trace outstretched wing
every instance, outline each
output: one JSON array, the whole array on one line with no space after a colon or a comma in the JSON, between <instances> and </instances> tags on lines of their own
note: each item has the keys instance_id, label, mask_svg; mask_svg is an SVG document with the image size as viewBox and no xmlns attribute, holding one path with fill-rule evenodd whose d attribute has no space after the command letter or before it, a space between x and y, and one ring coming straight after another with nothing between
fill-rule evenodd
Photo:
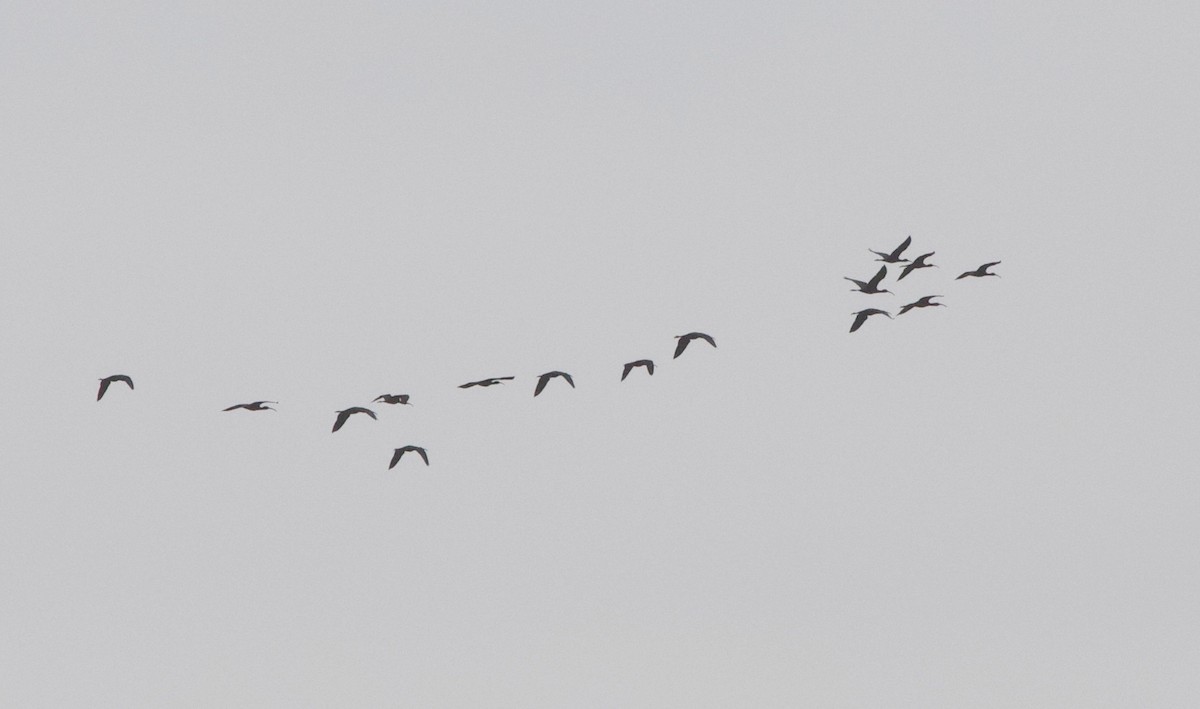
<instances>
[{"instance_id":1,"label":"outstretched wing","mask_svg":"<svg viewBox=\"0 0 1200 709\"><path fill-rule=\"evenodd\" d=\"M126 382L131 389L131 390L135 388L132 379L127 375L119 375L113 378L114 380Z\"/></svg>"},{"instance_id":2,"label":"outstretched wing","mask_svg":"<svg viewBox=\"0 0 1200 709\"><path fill-rule=\"evenodd\" d=\"M904 314L913 308L918 306L917 302L904 305L899 312L898 315L902 315Z\"/></svg>"},{"instance_id":3,"label":"outstretched wing","mask_svg":"<svg viewBox=\"0 0 1200 709\"><path fill-rule=\"evenodd\" d=\"M911 244L912 240L911 234L895 249L890 256L895 259L898 259L905 249Z\"/></svg>"},{"instance_id":4,"label":"outstretched wing","mask_svg":"<svg viewBox=\"0 0 1200 709\"><path fill-rule=\"evenodd\" d=\"M101 400L108 388L110 384L110 380L106 379L102 379L100 383L98 392L97 397L97 401Z\"/></svg>"},{"instance_id":5,"label":"outstretched wing","mask_svg":"<svg viewBox=\"0 0 1200 709\"><path fill-rule=\"evenodd\" d=\"M358 408L357 410L360 412L365 413L370 416L373 420L377 420L376 413L371 410L364 408Z\"/></svg>"},{"instance_id":6,"label":"outstretched wing","mask_svg":"<svg viewBox=\"0 0 1200 709\"><path fill-rule=\"evenodd\" d=\"M703 333L694 333L695 336L706 341L715 348L716 346L715 340L710 335Z\"/></svg>"},{"instance_id":7,"label":"outstretched wing","mask_svg":"<svg viewBox=\"0 0 1200 709\"><path fill-rule=\"evenodd\" d=\"M624 381L627 376L632 370L636 363L631 362L625 364L623 370L621 377L621 381Z\"/></svg>"},{"instance_id":8,"label":"outstretched wing","mask_svg":"<svg viewBox=\"0 0 1200 709\"><path fill-rule=\"evenodd\" d=\"M1002 262L999 261L995 262L990 262L982 265L980 269L985 271L989 268L998 265Z\"/></svg>"},{"instance_id":9,"label":"outstretched wing","mask_svg":"<svg viewBox=\"0 0 1200 709\"><path fill-rule=\"evenodd\" d=\"M683 336L679 338L673 357L674 358L678 358L684 351L687 347L688 343L690 342L690 338L686 336Z\"/></svg>"},{"instance_id":10,"label":"outstretched wing","mask_svg":"<svg viewBox=\"0 0 1200 709\"><path fill-rule=\"evenodd\" d=\"M425 449L421 447L412 447L412 449L420 455L424 461L427 466L429 465L429 460Z\"/></svg>"},{"instance_id":11,"label":"outstretched wing","mask_svg":"<svg viewBox=\"0 0 1200 709\"><path fill-rule=\"evenodd\" d=\"M237 404L239 405L234 405L224 409L222 411L228 412L240 408L246 408L247 404Z\"/></svg>"},{"instance_id":12,"label":"outstretched wing","mask_svg":"<svg viewBox=\"0 0 1200 709\"><path fill-rule=\"evenodd\" d=\"M653 376L655 366L653 361L647 361L645 365L649 375Z\"/></svg>"},{"instance_id":13,"label":"outstretched wing","mask_svg":"<svg viewBox=\"0 0 1200 709\"><path fill-rule=\"evenodd\" d=\"M867 319L869 316L869 312L863 311L858 313L849 331L851 333L857 331Z\"/></svg>"},{"instance_id":14,"label":"outstretched wing","mask_svg":"<svg viewBox=\"0 0 1200 709\"><path fill-rule=\"evenodd\" d=\"M388 467L389 470L393 469L405 452L405 448L400 448L394 450L393 456Z\"/></svg>"},{"instance_id":15,"label":"outstretched wing","mask_svg":"<svg viewBox=\"0 0 1200 709\"><path fill-rule=\"evenodd\" d=\"M887 265L881 267L874 277L868 282L868 286L872 289L877 289L878 286L886 276L887 272Z\"/></svg>"},{"instance_id":16,"label":"outstretched wing","mask_svg":"<svg viewBox=\"0 0 1200 709\"><path fill-rule=\"evenodd\" d=\"M570 384L572 388L575 388L571 374L563 372L559 374Z\"/></svg>"},{"instance_id":17,"label":"outstretched wing","mask_svg":"<svg viewBox=\"0 0 1200 709\"><path fill-rule=\"evenodd\" d=\"M332 430L334 432L338 431L345 423L348 419L352 412L348 410L339 413Z\"/></svg>"},{"instance_id":18,"label":"outstretched wing","mask_svg":"<svg viewBox=\"0 0 1200 709\"><path fill-rule=\"evenodd\" d=\"M550 374L542 374L539 378L535 388L534 397L538 396L542 392L546 385L550 377Z\"/></svg>"},{"instance_id":19,"label":"outstretched wing","mask_svg":"<svg viewBox=\"0 0 1200 709\"><path fill-rule=\"evenodd\" d=\"M465 384L459 386L458 388L469 388L480 385L482 383L477 381L475 382L469 382Z\"/></svg>"}]
</instances>

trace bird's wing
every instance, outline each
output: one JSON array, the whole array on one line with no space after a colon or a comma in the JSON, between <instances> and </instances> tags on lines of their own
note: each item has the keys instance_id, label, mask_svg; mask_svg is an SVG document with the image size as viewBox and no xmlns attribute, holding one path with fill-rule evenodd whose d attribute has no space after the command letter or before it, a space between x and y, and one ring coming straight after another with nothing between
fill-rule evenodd
<instances>
[{"instance_id":1,"label":"bird's wing","mask_svg":"<svg viewBox=\"0 0 1200 709\"><path fill-rule=\"evenodd\" d=\"M654 372L654 368L655 366L653 361L647 361L646 366L648 373L652 376Z\"/></svg>"},{"instance_id":2,"label":"bird's wing","mask_svg":"<svg viewBox=\"0 0 1200 709\"><path fill-rule=\"evenodd\" d=\"M101 400L109 386L110 382L108 379L102 379L99 388L97 396L97 401Z\"/></svg>"},{"instance_id":3,"label":"bird's wing","mask_svg":"<svg viewBox=\"0 0 1200 709\"><path fill-rule=\"evenodd\" d=\"M698 337L706 341L715 348L716 346L715 340L710 335L703 333L697 333Z\"/></svg>"},{"instance_id":4,"label":"bird's wing","mask_svg":"<svg viewBox=\"0 0 1200 709\"><path fill-rule=\"evenodd\" d=\"M400 395L399 400L399 404L403 405L407 404L410 398L410 395Z\"/></svg>"},{"instance_id":5,"label":"bird's wing","mask_svg":"<svg viewBox=\"0 0 1200 709\"><path fill-rule=\"evenodd\" d=\"M897 315L902 315L918 305L915 303L911 303L903 306Z\"/></svg>"},{"instance_id":6,"label":"bird's wing","mask_svg":"<svg viewBox=\"0 0 1200 709\"><path fill-rule=\"evenodd\" d=\"M869 314L865 311L863 311L858 313L851 327L849 332L852 333L859 329L869 316Z\"/></svg>"},{"instance_id":7,"label":"bird's wing","mask_svg":"<svg viewBox=\"0 0 1200 709\"><path fill-rule=\"evenodd\" d=\"M985 264L980 268L984 270L985 270L993 266L999 265L1002 262L998 261L996 262L990 262Z\"/></svg>"},{"instance_id":8,"label":"bird's wing","mask_svg":"<svg viewBox=\"0 0 1200 709\"><path fill-rule=\"evenodd\" d=\"M898 258L903 252L911 243L912 239L911 234L892 252L891 256L894 258Z\"/></svg>"},{"instance_id":9,"label":"bird's wing","mask_svg":"<svg viewBox=\"0 0 1200 709\"><path fill-rule=\"evenodd\" d=\"M874 277L867 284L874 290L886 276L887 272L887 268L886 265L881 267Z\"/></svg>"},{"instance_id":10,"label":"bird's wing","mask_svg":"<svg viewBox=\"0 0 1200 709\"><path fill-rule=\"evenodd\" d=\"M388 467L389 470L393 469L403 455L406 449L401 448L399 449L395 449L393 456Z\"/></svg>"},{"instance_id":11,"label":"bird's wing","mask_svg":"<svg viewBox=\"0 0 1200 709\"><path fill-rule=\"evenodd\" d=\"M569 373L564 372L560 374L574 389L575 387L572 377Z\"/></svg>"},{"instance_id":12,"label":"bird's wing","mask_svg":"<svg viewBox=\"0 0 1200 709\"><path fill-rule=\"evenodd\" d=\"M913 270L916 268L917 261L914 261L906 266L896 280L901 280Z\"/></svg>"},{"instance_id":13,"label":"bird's wing","mask_svg":"<svg viewBox=\"0 0 1200 709\"><path fill-rule=\"evenodd\" d=\"M496 377L495 379L499 381L515 380L515 376L505 376L503 377Z\"/></svg>"},{"instance_id":14,"label":"bird's wing","mask_svg":"<svg viewBox=\"0 0 1200 709\"><path fill-rule=\"evenodd\" d=\"M673 358L677 358L683 353L687 346L690 341L690 339L685 336L684 337L680 337L675 350Z\"/></svg>"},{"instance_id":15,"label":"bird's wing","mask_svg":"<svg viewBox=\"0 0 1200 709\"><path fill-rule=\"evenodd\" d=\"M429 460L425 449L421 447L414 447L413 449L421 456L427 466L429 465Z\"/></svg>"},{"instance_id":16,"label":"bird's wing","mask_svg":"<svg viewBox=\"0 0 1200 709\"><path fill-rule=\"evenodd\" d=\"M243 404L237 404L239 405L234 405L227 408L223 409L223 411L231 411L239 408L243 408L247 405Z\"/></svg>"},{"instance_id":17,"label":"bird's wing","mask_svg":"<svg viewBox=\"0 0 1200 709\"><path fill-rule=\"evenodd\" d=\"M348 410L339 413L332 430L334 432L338 431L344 424L348 419L352 412Z\"/></svg>"},{"instance_id":18,"label":"bird's wing","mask_svg":"<svg viewBox=\"0 0 1200 709\"><path fill-rule=\"evenodd\" d=\"M479 385L481 383L479 382L470 382L459 386L458 388L468 388Z\"/></svg>"},{"instance_id":19,"label":"bird's wing","mask_svg":"<svg viewBox=\"0 0 1200 709\"><path fill-rule=\"evenodd\" d=\"M121 380L127 383L132 391L134 388L134 384L130 376L121 376Z\"/></svg>"},{"instance_id":20,"label":"bird's wing","mask_svg":"<svg viewBox=\"0 0 1200 709\"><path fill-rule=\"evenodd\" d=\"M547 373L540 376L536 385L534 395L535 397L539 395L545 387L550 377Z\"/></svg>"},{"instance_id":21,"label":"bird's wing","mask_svg":"<svg viewBox=\"0 0 1200 709\"><path fill-rule=\"evenodd\" d=\"M376 414L372 410L361 408L360 411L369 415L372 419L377 420Z\"/></svg>"},{"instance_id":22,"label":"bird's wing","mask_svg":"<svg viewBox=\"0 0 1200 709\"><path fill-rule=\"evenodd\" d=\"M974 275L974 271L969 271L963 273L954 280L957 280L970 276Z\"/></svg>"},{"instance_id":23,"label":"bird's wing","mask_svg":"<svg viewBox=\"0 0 1200 709\"><path fill-rule=\"evenodd\" d=\"M850 281L855 284L861 289L866 288L866 282L861 281L848 277L842 277L846 280Z\"/></svg>"},{"instance_id":24,"label":"bird's wing","mask_svg":"<svg viewBox=\"0 0 1200 709\"><path fill-rule=\"evenodd\" d=\"M373 400L373 402L378 402L385 399L388 395L380 395Z\"/></svg>"},{"instance_id":25,"label":"bird's wing","mask_svg":"<svg viewBox=\"0 0 1200 709\"><path fill-rule=\"evenodd\" d=\"M621 377L621 381L624 381L627 376L631 371L636 364L631 362L624 365L623 370Z\"/></svg>"}]
</instances>

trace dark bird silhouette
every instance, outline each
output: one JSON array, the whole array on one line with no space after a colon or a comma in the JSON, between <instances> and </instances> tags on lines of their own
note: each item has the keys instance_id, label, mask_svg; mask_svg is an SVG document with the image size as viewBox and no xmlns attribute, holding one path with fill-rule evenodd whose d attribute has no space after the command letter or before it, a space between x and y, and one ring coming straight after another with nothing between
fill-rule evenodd
<instances>
[{"instance_id":1,"label":"dark bird silhouette","mask_svg":"<svg viewBox=\"0 0 1200 709\"><path fill-rule=\"evenodd\" d=\"M900 263L907 262L907 259L902 259L901 255L906 248L911 244L912 239L911 234L895 249L890 253L886 253L867 249L880 257L875 261L882 261L888 263Z\"/></svg>"},{"instance_id":2,"label":"dark bird silhouette","mask_svg":"<svg viewBox=\"0 0 1200 709\"><path fill-rule=\"evenodd\" d=\"M334 432L338 431L345 423L351 415L358 413L364 413L368 415L373 419L377 420L376 414L371 410L361 407L352 407L346 410L336 411L338 415L332 430Z\"/></svg>"},{"instance_id":3,"label":"dark bird silhouette","mask_svg":"<svg viewBox=\"0 0 1200 709\"><path fill-rule=\"evenodd\" d=\"M621 378L622 382L634 368L640 366L645 367L649 375L653 376L654 370L654 365L653 361L646 359L625 363Z\"/></svg>"},{"instance_id":4,"label":"dark bird silhouette","mask_svg":"<svg viewBox=\"0 0 1200 709\"><path fill-rule=\"evenodd\" d=\"M901 280L907 275L913 271L922 268L933 267L937 267L936 265L926 262L926 259L932 256L936 252L929 252L920 256L907 265L903 270L897 280Z\"/></svg>"},{"instance_id":5,"label":"dark bird silhouette","mask_svg":"<svg viewBox=\"0 0 1200 709\"><path fill-rule=\"evenodd\" d=\"M945 304L932 302L932 298L945 297L938 295L929 295L921 298L917 301L904 305L897 315L902 315L914 308L936 307L937 306L945 307Z\"/></svg>"},{"instance_id":6,"label":"dark bird silhouette","mask_svg":"<svg viewBox=\"0 0 1200 709\"><path fill-rule=\"evenodd\" d=\"M680 336L675 337L679 340L672 359L678 358L685 350L691 341L697 339L702 339L708 342L713 348L717 347L714 339L708 334L697 332L693 332Z\"/></svg>"},{"instance_id":7,"label":"dark bird silhouette","mask_svg":"<svg viewBox=\"0 0 1200 709\"><path fill-rule=\"evenodd\" d=\"M384 394L375 398L373 402L380 402L388 404L412 405L409 403L410 395L404 394L399 395L389 394Z\"/></svg>"},{"instance_id":8,"label":"dark bird silhouette","mask_svg":"<svg viewBox=\"0 0 1200 709\"><path fill-rule=\"evenodd\" d=\"M389 470L395 467L399 461L406 452L417 452L428 467L429 463L428 457L425 449L418 446L409 445L400 448L394 449L394 453L388 468Z\"/></svg>"},{"instance_id":9,"label":"dark bird silhouette","mask_svg":"<svg viewBox=\"0 0 1200 709\"><path fill-rule=\"evenodd\" d=\"M494 385L503 383L503 381L513 380L516 377L510 376L504 377L496 377L467 383L459 386L458 388L469 388L477 386L488 387Z\"/></svg>"},{"instance_id":10,"label":"dark bird silhouette","mask_svg":"<svg viewBox=\"0 0 1200 709\"><path fill-rule=\"evenodd\" d=\"M988 272L988 269L993 266L1000 264L1002 262L997 261L983 264L976 269L972 271L965 272L956 278L956 280L968 277L979 277L994 276L999 277L998 274Z\"/></svg>"},{"instance_id":11,"label":"dark bird silhouette","mask_svg":"<svg viewBox=\"0 0 1200 709\"><path fill-rule=\"evenodd\" d=\"M541 393L550 379L556 377L562 377L570 384L572 388L575 388L571 375L567 373L559 371L552 371L540 375L538 379L534 394L535 397Z\"/></svg>"},{"instance_id":12,"label":"dark bird silhouette","mask_svg":"<svg viewBox=\"0 0 1200 709\"><path fill-rule=\"evenodd\" d=\"M878 286L887 275L887 265L881 267L874 277L869 281L861 281L847 277L843 278L856 284L859 288L851 290L868 294L891 293L891 291L884 289L879 289Z\"/></svg>"},{"instance_id":13,"label":"dark bird silhouette","mask_svg":"<svg viewBox=\"0 0 1200 709\"><path fill-rule=\"evenodd\" d=\"M853 313L857 316L848 332L852 333L859 329L866 320L872 315L882 314L890 319L893 317L886 311L874 308L869 308Z\"/></svg>"},{"instance_id":14,"label":"dark bird silhouette","mask_svg":"<svg viewBox=\"0 0 1200 709\"><path fill-rule=\"evenodd\" d=\"M103 398L111 383L119 381L127 383L131 390L135 388L131 378L126 375L122 375L118 374L100 379L100 383L97 397L97 401Z\"/></svg>"},{"instance_id":15,"label":"dark bird silhouette","mask_svg":"<svg viewBox=\"0 0 1200 709\"><path fill-rule=\"evenodd\" d=\"M227 412L237 409L243 409L251 411L272 410L276 410L269 406L265 406L265 404L278 403L274 401L255 401L255 402L240 404L228 407L222 410Z\"/></svg>"}]
</instances>

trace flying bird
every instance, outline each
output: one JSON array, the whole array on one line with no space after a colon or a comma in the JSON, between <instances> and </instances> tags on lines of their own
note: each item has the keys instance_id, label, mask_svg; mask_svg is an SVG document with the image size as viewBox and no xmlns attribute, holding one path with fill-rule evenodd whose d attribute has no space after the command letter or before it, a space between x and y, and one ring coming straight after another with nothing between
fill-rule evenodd
<instances>
[{"instance_id":1,"label":"flying bird","mask_svg":"<svg viewBox=\"0 0 1200 709\"><path fill-rule=\"evenodd\" d=\"M255 401L255 402L240 404L228 407L222 410L227 412L237 409L243 409L251 411L272 410L276 410L269 406L265 406L265 404L276 404L279 402L271 401Z\"/></svg>"},{"instance_id":2,"label":"flying bird","mask_svg":"<svg viewBox=\"0 0 1200 709\"><path fill-rule=\"evenodd\" d=\"M914 308L936 307L937 306L945 307L944 303L938 303L932 302L932 298L945 297L938 295L929 295L921 298L917 301L904 305L899 312L898 315L902 315Z\"/></svg>"},{"instance_id":3,"label":"flying bird","mask_svg":"<svg viewBox=\"0 0 1200 709\"><path fill-rule=\"evenodd\" d=\"M427 466L430 465L426 451L423 447L409 445L403 447L394 449L394 453L388 468L389 470L395 467L399 461L406 452L415 452L419 454Z\"/></svg>"},{"instance_id":4,"label":"flying bird","mask_svg":"<svg viewBox=\"0 0 1200 709\"><path fill-rule=\"evenodd\" d=\"M97 401L103 398L111 383L119 381L127 383L131 390L135 388L131 378L126 375L122 375L118 374L100 379L100 383L97 397Z\"/></svg>"},{"instance_id":5,"label":"flying bird","mask_svg":"<svg viewBox=\"0 0 1200 709\"><path fill-rule=\"evenodd\" d=\"M469 382L458 387L463 389L477 386L488 387L494 385L503 383L503 381L512 380L516 377L510 376L503 377L495 377L477 381Z\"/></svg>"},{"instance_id":6,"label":"flying bird","mask_svg":"<svg viewBox=\"0 0 1200 709\"><path fill-rule=\"evenodd\" d=\"M851 290L868 294L891 293L891 291L884 289L879 289L878 286L887 275L887 265L881 267L874 277L869 281L861 281L847 277L843 278L856 284L859 288Z\"/></svg>"},{"instance_id":7,"label":"flying bird","mask_svg":"<svg viewBox=\"0 0 1200 709\"><path fill-rule=\"evenodd\" d=\"M972 271L965 272L956 278L956 280L970 276L971 277L1000 276L997 274L988 272L988 269L993 266L1000 264L1002 262L996 261L983 264L976 269Z\"/></svg>"},{"instance_id":8,"label":"flying bird","mask_svg":"<svg viewBox=\"0 0 1200 709\"><path fill-rule=\"evenodd\" d=\"M926 262L926 259L932 256L936 252L929 252L920 256L905 267L897 280L901 280L907 275L913 271L922 268L933 267L937 267L936 265Z\"/></svg>"},{"instance_id":9,"label":"flying bird","mask_svg":"<svg viewBox=\"0 0 1200 709\"><path fill-rule=\"evenodd\" d=\"M708 342L713 348L717 347L714 339L708 334L697 332L693 332L680 336L675 337L679 340L672 359L678 358L685 350L691 341L697 339L702 339Z\"/></svg>"},{"instance_id":10,"label":"flying bird","mask_svg":"<svg viewBox=\"0 0 1200 709\"><path fill-rule=\"evenodd\" d=\"M332 430L334 432L338 431L346 422L351 415L358 413L364 413L370 416L371 419L377 420L376 414L371 410L361 407L352 407L346 410L336 411L338 415Z\"/></svg>"},{"instance_id":11,"label":"flying bird","mask_svg":"<svg viewBox=\"0 0 1200 709\"><path fill-rule=\"evenodd\" d=\"M384 394L375 398L373 402L380 402L390 404L411 405L409 403L410 395L404 394L399 395L389 394Z\"/></svg>"},{"instance_id":12,"label":"flying bird","mask_svg":"<svg viewBox=\"0 0 1200 709\"><path fill-rule=\"evenodd\" d=\"M562 377L570 384L572 388L575 388L571 375L567 373L559 371L552 371L540 375L535 389L534 396L538 396L542 391L550 379L556 377Z\"/></svg>"},{"instance_id":13,"label":"flying bird","mask_svg":"<svg viewBox=\"0 0 1200 709\"><path fill-rule=\"evenodd\" d=\"M851 327L849 332L852 333L859 329L866 320L872 315L882 314L890 319L893 317L886 311L874 308L869 308L853 313L857 316Z\"/></svg>"},{"instance_id":14,"label":"flying bird","mask_svg":"<svg viewBox=\"0 0 1200 709\"><path fill-rule=\"evenodd\" d=\"M911 234L895 249L890 253L886 253L867 249L880 257L875 261L882 261L888 263L900 263L907 262L907 259L902 259L901 255L906 248L911 244L912 239Z\"/></svg>"},{"instance_id":15,"label":"flying bird","mask_svg":"<svg viewBox=\"0 0 1200 709\"><path fill-rule=\"evenodd\" d=\"M653 376L654 370L654 365L653 361L646 359L625 363L621 378L622 382L634 368L640 366L645 367L649 375Z\"/></svg>"}]
</instances>

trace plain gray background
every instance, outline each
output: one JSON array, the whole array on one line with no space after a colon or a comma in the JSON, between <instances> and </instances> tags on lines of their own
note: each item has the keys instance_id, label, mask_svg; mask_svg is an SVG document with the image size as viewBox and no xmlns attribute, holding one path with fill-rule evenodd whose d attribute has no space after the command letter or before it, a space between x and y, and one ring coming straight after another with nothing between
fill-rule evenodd
<instances>
[{"instance_id":1,"label":"plain gray background","mask_svg":"<svg viewBox=\"0 0 1200 709\"><path fill-rule=\"evenodd\" d=\"M1196 307L1200 14L1191 3L480 2L476 3L8 3L0 4L0 324L0 430L0 682L8 706L1001 707L1190 707L1200 695ZM908 234L943 267L910 275L891 297L854 294L842 277L874 273L868 248L891 249ZM871 322L849 336L852 310L897 306L933 292L949 306ZM414 407L384 407L330 435L334 412L388 392L413 394ZM578 390L555 383L533 400L534 376L553 368L574 373ZM672 362L673 336L693 329L716 336ZM407 458L387 472L392 447L424 444L434 465ZM952 281L957 273L1000 258L1002 279ZM618 383L622 362L653 357L662 369ZM94 401L97 378L120 372L137 382ZM277 398L279 413L219 412L225 405ZM513 374L518 380L492 389L455 389L469 379Z\"/></svg>"}]
</instances>

